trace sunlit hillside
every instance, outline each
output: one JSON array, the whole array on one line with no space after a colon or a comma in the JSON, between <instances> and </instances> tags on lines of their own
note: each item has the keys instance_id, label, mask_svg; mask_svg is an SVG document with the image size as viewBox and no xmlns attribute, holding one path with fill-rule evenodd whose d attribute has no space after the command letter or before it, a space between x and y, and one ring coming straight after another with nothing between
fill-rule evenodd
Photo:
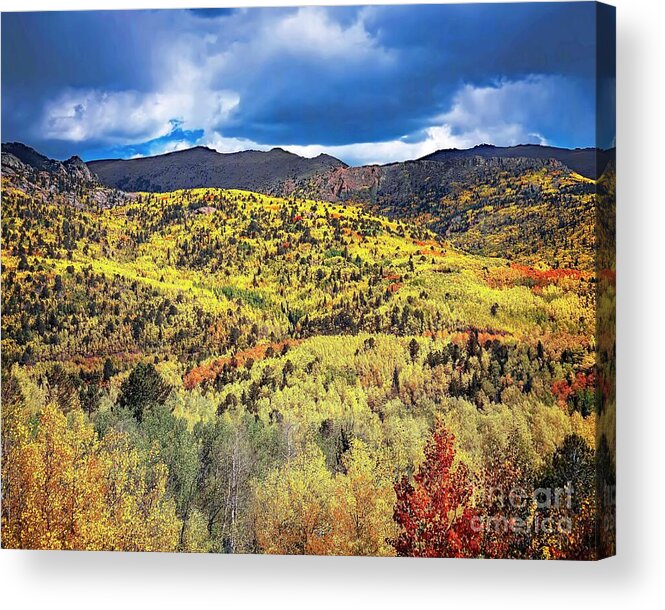
<instances>
[{"instance_id":1,"label":"sunlit hillside","mask_svg":"<svg viewBox=\"0 0 665 610\"><path fill-rule=\"evenodd\" d=\"M88 183L53 188L52 178L20 175L3 176L2 259L3 482L3 545L10 547L344 554L408 554L415 512L411 482L436 466L435 455L452 455L444 471L450 474L453 518L446 538L437 542L437 554L561 558L591 557L594 551L596 412L595 284L590 256L592 221L571 208L556 220L535 202L552 190L578 196L584 210L591 210L586 179L566 174L565 183L550 184L550 176L525 174L510 188L505 184L458 186L449 193L436 223L382 216L360 205L272 197L244 191L212 189L91 197ZM519 510L528 527L499 535L488 527L471 533L464 519L497 515L496 500L482 491L498 487L563 487L572 479L576 487L573 504L545 509L550 517L575 519L573 533L542 531L534 522L543 515L530 498ZM516 248L509 189L534 189L524 227L537 226L544 237L543 252ZM575 224L553 262L557 223ZM477 203L459 217L460 206L470 200ZM441 235L425 227L449 226Z\"/></svg>"}]
</instances>

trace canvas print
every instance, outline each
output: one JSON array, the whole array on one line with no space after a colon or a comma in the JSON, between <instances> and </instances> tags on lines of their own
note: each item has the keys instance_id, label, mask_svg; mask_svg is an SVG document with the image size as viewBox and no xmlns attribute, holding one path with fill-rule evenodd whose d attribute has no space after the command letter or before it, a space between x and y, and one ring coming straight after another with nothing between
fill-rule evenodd
<instances>
[{"instance_id":1,"label":"canvas print","mask_svg":"<svg viewBox=\"0 0 665 610\"><path fill-rule=\"evenodd\" d=\"M614 8L600 3L538 3L3 13L2 18L2 547L20 549L595 560L615 553L615 263Z\"/></svg>"}]
</instances>

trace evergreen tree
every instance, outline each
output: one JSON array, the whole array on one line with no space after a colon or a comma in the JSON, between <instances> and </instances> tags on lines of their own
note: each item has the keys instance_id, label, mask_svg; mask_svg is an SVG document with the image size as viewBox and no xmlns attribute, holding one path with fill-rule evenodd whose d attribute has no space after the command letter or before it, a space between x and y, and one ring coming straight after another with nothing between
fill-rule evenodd
<instances>
[{"instance_id":1,"label":"evergreen tree","mask_svg":"<svg viewBox=\"0 0 665 610\"><path fill-rule=\"evenodd\" d=\"M110 358L106 358L103 368L103 381L108 382L115 373L114 367Z\"/></svg>"},{"instance_id":2,"label":"evergreen tree","mask_svg":"<svg viewBox=\"0 0 665 610\"><path fill-rule=\"evenodd\" d=\"M145 411L151 406L164 404L173 389L165 382L152 364L139 363L132 371L129 376L121 385L121 391L118 403L121 407L130 409L137 421L142 422Z\"/></svg>"}]
</instances>

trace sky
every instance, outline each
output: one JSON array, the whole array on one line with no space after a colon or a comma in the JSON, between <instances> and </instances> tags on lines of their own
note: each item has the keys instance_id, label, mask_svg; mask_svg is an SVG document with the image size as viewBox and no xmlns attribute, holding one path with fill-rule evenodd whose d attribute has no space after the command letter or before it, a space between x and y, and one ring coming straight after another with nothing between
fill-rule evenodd
<instances>
[{"instance_id":1,"label":"sky","mask_svg":"<svg viewBox=\"0 0 665 610\"><path fill-rule=\"evenodd\" d=\"M564 147L614 146L613 125L596 127L596 95L614 109L614 49L611 41L606 59L595 65L596 11L594 2L552 3L383 6L10 13L2 13L2 141L21 141L56 159L77 155L86 160L160 154L201 145L226 153L249 149L267 150L276 146L310 157L326 152L352 165L391 162L417 158L443 148L466 148L483 143L505 146L532 142Z\"/></svg>"}]
</instances>

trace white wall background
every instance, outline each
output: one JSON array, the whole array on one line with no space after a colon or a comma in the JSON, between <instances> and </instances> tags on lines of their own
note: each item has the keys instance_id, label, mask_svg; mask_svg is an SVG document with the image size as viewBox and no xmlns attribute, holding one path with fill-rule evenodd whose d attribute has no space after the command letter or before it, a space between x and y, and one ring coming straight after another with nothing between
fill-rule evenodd
<instances>
[{"instance_id":1,"label":"white wall background","mask_svg":"<svg viewBox=\"0 0 665 610\"><path fill-rule=\"evenodd\" d=\"M195 607L346 608L430 607L465 608L533 608L665 607L663 582L665 561L663 471L665 365L663 271L663 220L665 176L663 117L663 62L665 58L662 3L651 0L613 0L618 9L618 193L619 351L618 478L619 556L596 564L457 560L418 560L228 556L182 556L159 554L59 553L0 550L0 608L120 608ZM86 0L0 0L0 10L202 7L252 5L238 0ZM260 5L298 4L293 1L257 0Z\"/></svg>"}]
</instances>

